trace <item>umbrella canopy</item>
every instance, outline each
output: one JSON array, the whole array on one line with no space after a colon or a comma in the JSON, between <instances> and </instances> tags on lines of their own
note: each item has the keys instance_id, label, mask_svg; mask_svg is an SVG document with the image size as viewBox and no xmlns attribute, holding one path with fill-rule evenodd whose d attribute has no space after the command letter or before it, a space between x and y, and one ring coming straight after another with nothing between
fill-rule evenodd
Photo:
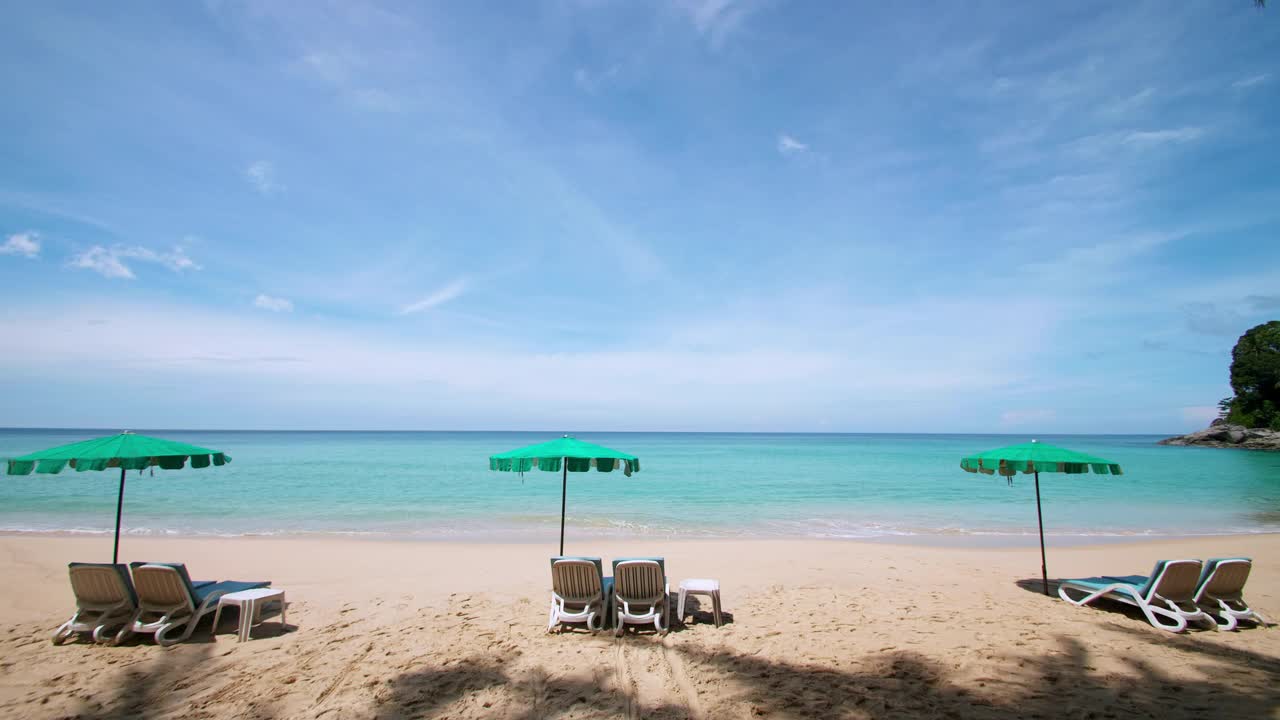
<instances>
[{"instance_id":1,"label":"umbrella canopy","mask_svg":"<svg viewBox=\"0 0 1280 720\"><path fill-rule=\"evenodd\" d=\"M1035 482L1040 545L1042 558L1042 579L1044 592L1048 596L1047 568L1040 494L1039 472L1057 472L1069 474L1093 473L1119 475L1123 473L1119 464L1091 455L1042 443L1033 440L1028 443L1020 444L968 456L961 460L961 468L969 472L1000 475L1010 478L1018 472L1035 474Z\"/></svg>"},{"instance_id":2,"label":"umbrella canopy","mask_svg":"<svg viewBox=\"0 0 1280 720\"><path fill-rule=\"evenodd\" d=\"M964 457L960 465L965 471L989 474L996 472L1008 477L1017 472L1029 473L1040 472L1058 472L1073 474L1092 472L1100 474L1122 474L1121 467L1116 463L1094 456L1034 441Z\"/></svg>"},{"instance_id":3,"label":"umbrella canopy","mask_svg":"<svg viewBox=\"0 0 1280 720\"><path fill-rule=\"evenodd\" d=\"M562 510L560 544L560 555L564 553L564 535L568 472L586 472L593 468L600 472L611 472L620 468L626 477L641 469L638 457L595 444L578 440L566 434L560 439L528 446L490 457L490 470L525 472L535 468L549 472L562 471Z\"/></svg>"},{"instance_id":4,"label":"umbrella canopy","mask_svg":"<svg viewBox=\"0 0 1280 720\"><path fill-rule=\"evenodd\" d=\"M189 459L192 468L203 468L211 465L222 466L232 459L222 452L183 443L134 434L126 431L120 434L69 444L7 460L7 475L27 475L34 471L39 474L56 474L69 466L80 472L119 467L121 472L118 499L113 563L118 561L119 536L126 471L158 466L164 469L182 469Z\"/></svg>"}]
</instances>

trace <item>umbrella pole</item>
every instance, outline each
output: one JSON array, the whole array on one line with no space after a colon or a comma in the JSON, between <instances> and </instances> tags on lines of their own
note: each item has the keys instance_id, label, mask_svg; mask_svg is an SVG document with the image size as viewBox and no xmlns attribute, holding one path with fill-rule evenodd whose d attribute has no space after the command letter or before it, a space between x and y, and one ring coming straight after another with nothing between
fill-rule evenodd
<instances>
[{"instance_id":1,"label":"umbrella pole","mask_svg":"<svg viewBox=\"0 0 1280 720\"><path fill-rule=\"evenodd\" d=\"M1042 581L1044 594L1048 596L1050 595L1047 578L1047 567L1045 555L1045 550L1043 524L1041 505L1039 478L1038 470L1035 473L1035 481L1040 545L1042 560Z\"/></svg>"},{"instance_id":2,"label":"umbrella pole","mask_svg":"<svg viewBox=\"0 0 1280 720\"><path fill-rule=\"evenodd\" d=\"M115 530L115 537L113 551L113 564L118 563L118 552L122 512L122 505L125 488L126 470L122 465L118 495L116 525Z\"/></svg>"},{"instance_id":3,"label":"umbrella pole","mask_svg":"<svg viewBox=\"0 0 1280 720\"><path fill-rule=\"evenodd\" d=\"M567 458L562 458L562 515L560 537L560 555L564 556L565 513L566 509L567 481Z\"/></svg>"}]
</instances>

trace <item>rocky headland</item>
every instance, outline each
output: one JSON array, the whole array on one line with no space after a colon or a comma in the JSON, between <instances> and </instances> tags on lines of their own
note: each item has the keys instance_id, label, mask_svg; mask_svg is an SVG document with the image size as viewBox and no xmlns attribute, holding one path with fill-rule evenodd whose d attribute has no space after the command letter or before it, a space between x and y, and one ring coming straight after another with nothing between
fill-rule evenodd
<instances>
[{"instance_id":1,"label":"rocky headland","mask_svg":"<svg viewBox=\"0 0 1280 720\"><path fill-rule=\"evenodd\" d=\"M1231 424L1220 419L1214 421L1207 429L1184 435L1171 437L1158 442L1163 445L1217 447L1280 451L1280 432L1266 429L1252 428Z\"/></svg>"}]
</instances>

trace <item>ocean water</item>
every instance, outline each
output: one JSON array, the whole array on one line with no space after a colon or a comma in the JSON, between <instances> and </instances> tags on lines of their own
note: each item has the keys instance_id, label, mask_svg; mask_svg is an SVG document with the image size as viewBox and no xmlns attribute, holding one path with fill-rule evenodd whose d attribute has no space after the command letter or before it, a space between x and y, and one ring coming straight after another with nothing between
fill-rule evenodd
<instances>
[{"instance_id":1,"label":"ocean water","mask_svg":"<svg viewBox=\"0 0 1280 720\"><path fill-rule=\"evenodd\" d=\"M628 479L620 473L569 473L567 537L801 537L824 538L1034 538L1036 523L1033 477L1004 478L966 473L958 467L961 456L1030 439L1021 435L574 433L577 437L638 455L643 469ZM549 433L487 432L258 432L139 430L148 434L226 451L234 461L224 467L129 473L124 508L124 533L136 535L260 535L319 534L477 541L555 541L559 528L561 474L536 471L522 474L488 471L488 455L556 437ZM1280 453L1156 446L1157 436L1041 436L1042 441L1099 455L1122 464L1124 476L1041 474L1046 533L1063 539L1280 532ZM112 531L119 473L67 471L57 475L0 476L0 532L108 533ZM0 430L0 459L108 433L102 431Z\"/></svg>"}]
</instances>

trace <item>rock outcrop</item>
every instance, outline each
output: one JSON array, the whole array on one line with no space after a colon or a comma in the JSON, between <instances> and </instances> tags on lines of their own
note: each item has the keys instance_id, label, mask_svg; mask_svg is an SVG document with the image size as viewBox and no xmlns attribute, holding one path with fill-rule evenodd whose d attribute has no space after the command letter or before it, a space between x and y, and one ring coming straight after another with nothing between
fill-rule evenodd
<instances>
[{"instance_id":1,"label":"rock outcrop","mask_svg":"<svg viewBox=\"0 0 1280 720\"><path fill-rule=\"evenodd\" d=\"M1248 428L1237 425L1229 424L1222 420L1215 420L1207 429L1185 435L1173 437L1158 441L1163 445L1217 447L1280 451L1280 431Z\"/></svg>"}]
</instances>

